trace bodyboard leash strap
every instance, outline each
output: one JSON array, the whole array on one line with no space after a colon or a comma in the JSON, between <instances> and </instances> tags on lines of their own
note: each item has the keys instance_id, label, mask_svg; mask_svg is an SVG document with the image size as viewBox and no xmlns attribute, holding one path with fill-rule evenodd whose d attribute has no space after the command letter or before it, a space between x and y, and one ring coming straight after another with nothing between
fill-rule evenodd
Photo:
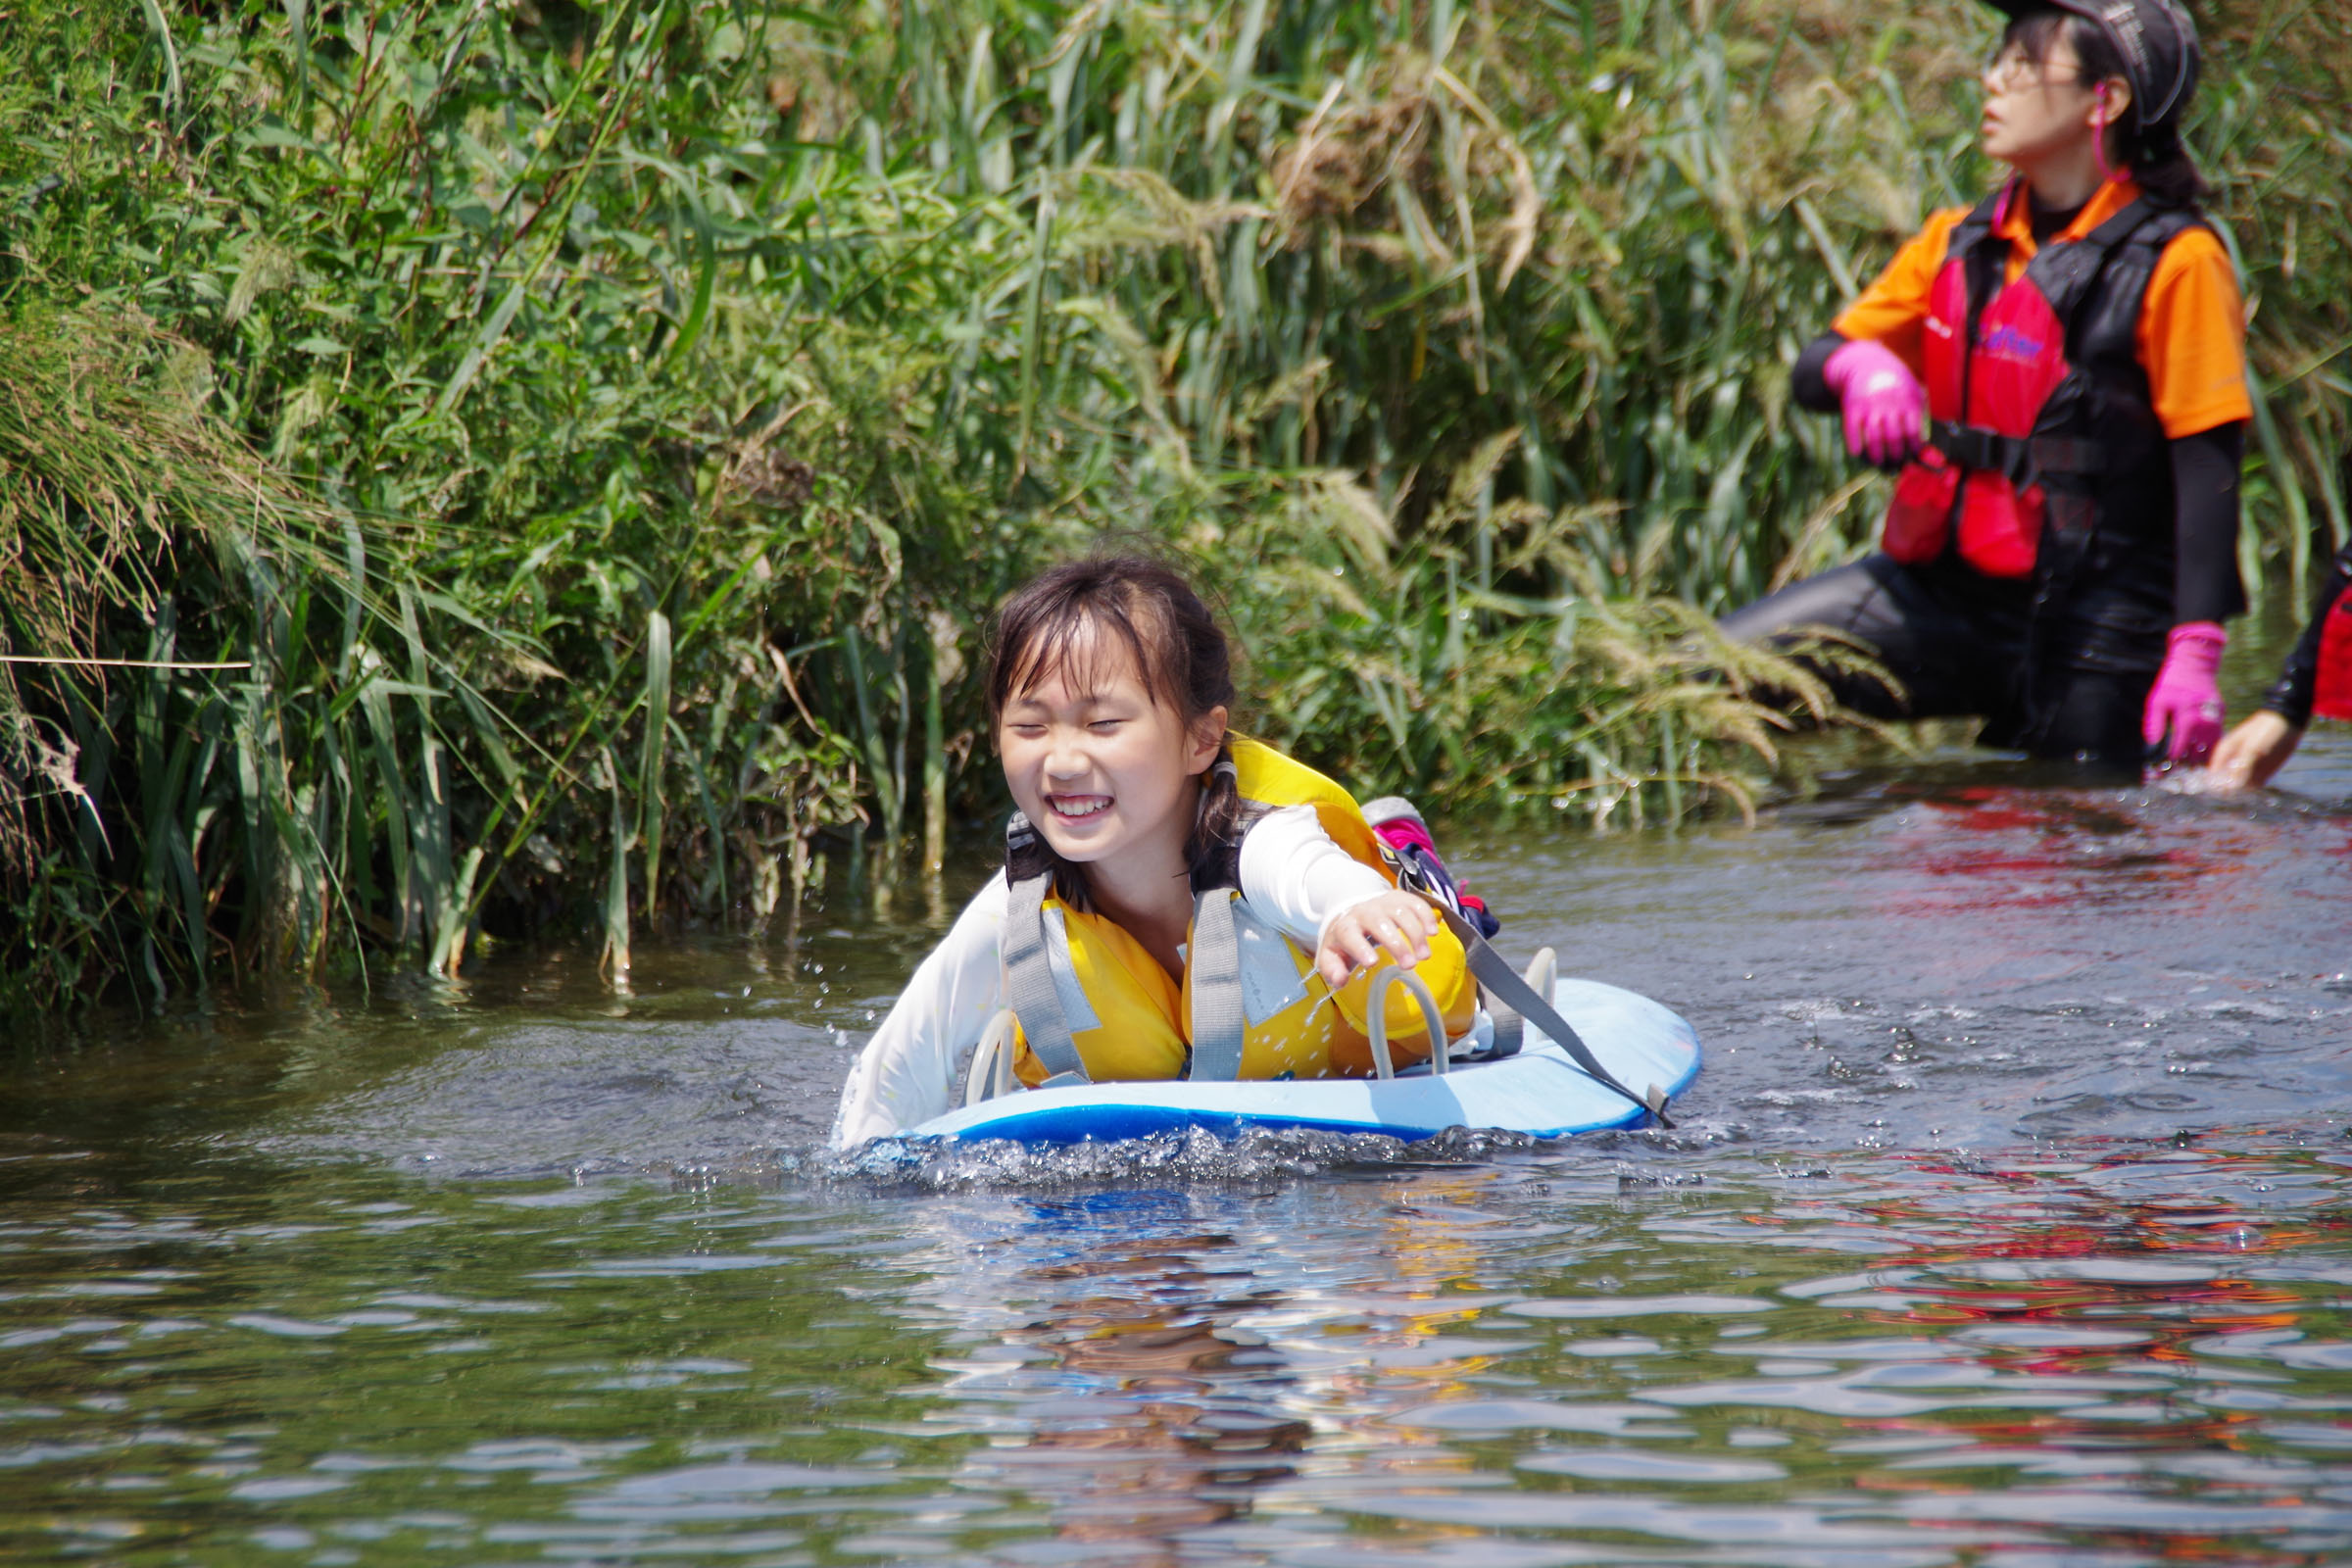
<instances>
[{"instance_id":1,"label":"bodyboard leash strap","mask_svg":"<svg viewBox=\"0 0 2352 1568\"><path fill-rule=\"evenodd\" d=\"M1435 906L1441 918L1462 944L1472 973L1483 986L1562 1047L1581 1071L1650 1114L1661 1128L1671 1130L1675 1124L1666 1114L1667 1098L1655 1085L1646 1097L1630 1090L1606 1070L1547 998L1540 996L1463 916L1442 906Z\"/></svg>"}]
</instances>

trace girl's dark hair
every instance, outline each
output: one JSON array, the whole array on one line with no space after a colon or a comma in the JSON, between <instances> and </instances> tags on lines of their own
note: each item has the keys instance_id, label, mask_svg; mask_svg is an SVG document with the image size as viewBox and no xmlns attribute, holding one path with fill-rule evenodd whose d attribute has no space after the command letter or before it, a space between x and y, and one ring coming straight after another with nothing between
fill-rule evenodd
<instances>
[{"instance_id":1,"label":"girl's dark hair","mask_svg":"<svg viewBox=\"0 0 2352 1568\"><path fill-rule=\"evenodd\" d=\"M1163 563L1139 555L1106 555L1078 560L1051 569L1017 591L999 609L987 643L986 698L993 726L1013 700L1058 672L1075 687L1100 677L1106 639L1113 638L1127 650L1152 702L1171 709L1191 728L1220 706L1230 714L1236 703L1230 645L1210 611L1181 574ZM1230 730L1205 780L1201 808L1185 853L1195 890L1228 882L1246 815L1233 770ZM1083 868L1054 855L1040 834L1036 845L1054 873L1056 894L1082 910L1091 906Z\"/></svg>"},{"instance_id":2,"label":"girl's dark hair","mask_svg":"<svg viewBox=\"0 0 2352 1568\"><path fill-rule=\"evenodd\" d=\"M2109 163L2131 169L2132 178L2147 198L2162 206L2194 207L2210 194L2211 189L2182 142L2177 110L2159 122L2135 128L2128 120L2109 126L2107 153ZM2120 51L2106 32L2088 19L2053 8L2029 11L2014 18L2005 29L2001 49L2016 48L2038 67L2045 64L2051 49L2062 35L2070 42L2079 64L2081 81L2086 86L2115 77L2132 80Z\"/></svg>"}]
</instances>

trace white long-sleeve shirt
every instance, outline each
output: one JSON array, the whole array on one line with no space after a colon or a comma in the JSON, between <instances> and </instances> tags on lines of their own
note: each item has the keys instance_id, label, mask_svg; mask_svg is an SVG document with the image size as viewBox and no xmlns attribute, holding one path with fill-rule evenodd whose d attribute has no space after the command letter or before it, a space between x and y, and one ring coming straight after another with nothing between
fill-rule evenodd
<instances>
[{"instance_id":1,"label":"white long-sleeve shirt","mask_svg":"<svg viewBox=\"0 0 2352 1568\"><path fill-rule=\"evenodd\" d=\"M843 1149L906 1130L951 1109L956 1064L1008 1001L1002 952L1009 890L1001 870L971 900L940 945L925 958L851 1069L831 1136L832 1147ZM1332 918L1364 900L1392 891L1386 877L1349 856L1324 831L1311 805L1273 809L1250 824L1242 841L1239 858L1240 893L1250 913L1312 952Z\"/></svg>"}]
</instances>

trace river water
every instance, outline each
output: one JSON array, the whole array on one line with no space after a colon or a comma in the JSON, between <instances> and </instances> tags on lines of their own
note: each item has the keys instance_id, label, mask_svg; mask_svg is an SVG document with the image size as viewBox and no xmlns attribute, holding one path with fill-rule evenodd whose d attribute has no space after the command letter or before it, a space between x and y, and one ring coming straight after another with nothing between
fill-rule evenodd
<instances>
[{"instance_id":1,"label":"river water","mask_svg":"<svg viewBox=\"0 0 2352 1568\"><path fill-rule=\"evenodd\" d=\"M1456 840L1454 859L1507 913L1506 951L1555 943L1565 967L1656 995L1694 1021L1710 1054L1675 1133L1415 1149L1297 1137L1029 1156L828 1161L819 1148L848 1057L932 934L919 923L677 946L642 958L629 996L610 995L576 956L504 956L461 986L286 998L0 1055L0 1560L172 1564L1705 1564L2114 1568L2157 1561L2341 1562L2352 1546L2352 748L2322 731L2271 795L2251 803L2048 782L2016 767L1937 760L1854 776L1747 829Z\"/></svg>"}]
</instances>

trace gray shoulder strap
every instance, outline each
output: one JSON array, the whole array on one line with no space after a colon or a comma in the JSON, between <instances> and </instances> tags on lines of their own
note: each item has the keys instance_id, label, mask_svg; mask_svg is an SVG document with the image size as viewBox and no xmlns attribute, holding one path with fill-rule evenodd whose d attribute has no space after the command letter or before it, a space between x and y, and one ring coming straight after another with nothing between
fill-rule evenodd
<instances>
[{"instance_id":1,"label":"gray shoulder strap","mask_svg":"<svg viewBox=\"0 0 2352 1568\"><path fill-rule=\"evenodd\" d=\"M1066 1020L1053 970L1043 901L1052 879L1051 872L1008 882L1008 902L1003 948L1007 999L1030 1048L1050 1075L1044 1088L1090 1081Z\"/></svg>"},{"instance_id":2,"label":"gray shoulder strap","mask_svg":"<svg viewBox=\"0 0 2352 1568\"><path fill-rule=\"evenodd\" d=\"M1195 1081L1233 1081L1239 1077L1246 1038L1238 938L1233 906L1235 890L1223 886L1203 891L1197 900L1187 965L1191 997L1192 1052L1188 1077Z\"/></svg>"}]
</instances>

